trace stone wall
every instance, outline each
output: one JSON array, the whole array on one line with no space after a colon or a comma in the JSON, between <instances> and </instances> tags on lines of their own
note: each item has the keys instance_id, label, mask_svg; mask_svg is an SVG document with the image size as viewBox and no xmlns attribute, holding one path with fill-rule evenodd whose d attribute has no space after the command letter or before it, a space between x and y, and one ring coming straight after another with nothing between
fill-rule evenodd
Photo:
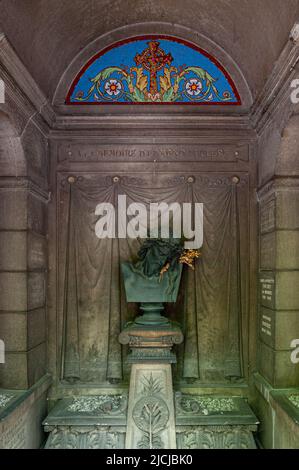
<instances>
[{"instance_id":1,"label":"stone wall","mask_svg":"<svg viewBox=\"0 0 299 470\"><path fill-rule=\"evenodd\" d=\"M1 337L5 345L5 364L1 365L0 372L0 384L1 388L20 389L25 389L32 386L46 372L46 348L45 337L46 325L45 302L46 276L47 259L46 220L47 198L45 174L46 169L40 162L47 159L47 146L43 138L39 141L44 143L37 149L38 137L34 135L27 137L28 127L22 137L2 137L0 143L5 160L11 162L6 165L0 175L0 287L1 291L0 304ZM21 168L16 174L16 167ZM36 158L31 158L35 152ZM25 140L24 151L22 144ZM34 164L37 160L39 164Z\"/></svg>"},{"instance_id":2,"label":"stone wall","mask_svg":"<svg viewBox=\"0 0 299 470\"><path fill-rule=\"evenodd\" d=\"M6 83L5 103L0 105L0 338L5 350L4 363L0 363L0 448L39 448L44 440L41 423L47 411L47 392L51 382L50 377L46 375L47 366L46 343L46 294L47 272L47 215L48 193L48 147L46 126L40 117L33 100L38 102L38 110L44 100L39 94L36 86L8 44L2 37L0 41L0 76ZM7 60L7 68L14 74L24 77L18 88L4 66ZM7 397L11 397L7 405Z\"/></svg>"},{"instance_id":3,"label":"stone wall","mask_svg":"<svg viewBox=\"0 0 299 470\"><path fill-rule=\"evenodd\" d=\"M261 420L260 439L263 446L267 448L297 448L299 444L299 431L292 414L282 408L274 390L286 389L286 397L299 386L299 365L291 362L292 340L299 338L299 167L298 138L299 116L294 114L289 120L284 130L279 130L274 124L261 139L259 175L260 187L258 191L259 207L259 238L260 242L259 265L259 295L258 344L257 365L259 373L255 378L256 388L258 392L255 405L257 414Z\"/></svg>"}]
</instances>

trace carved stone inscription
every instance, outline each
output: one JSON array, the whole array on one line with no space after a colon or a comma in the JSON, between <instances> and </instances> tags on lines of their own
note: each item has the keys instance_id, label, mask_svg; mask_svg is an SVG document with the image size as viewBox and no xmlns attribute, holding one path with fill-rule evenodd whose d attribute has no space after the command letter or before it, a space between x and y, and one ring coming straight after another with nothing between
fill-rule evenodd
<instances>
[{"instance_id":1,"label":"carved stone inscription","mask_svg":"<svg viewBox=\"0 0 299 470\"><path fill-rule=\"evenodd\" d=\"M272 272L268 272L266 273L261 273L260 276L260 301L263 306L274 309L275 307L275 274Z\"/></svg>"},{"instance_id":2,"label":"carved stone inscription","mask_svg":"<svg viewBox=\"0 0 299 470\"><path fill-rule=\"evenodd\" d=\"M272 339L274 327L273 321L274 321L273 313L270 309L263 308L260 313L260 329L261 335L266 343L268 344L272 344Z\"/></svg>"},{"instance_id":3,"label":"carved stone inscription","mask_svg":"<svg viewBox=\"0 0 299 470\"><path fill-rule=\"evenodd\" d=\"M126 146L128 145L116 146L106 144L102 145L94 144L83 144L60 144L58 148L58 158L60 162L66 161L73 162L97 162L106 161L111 162L126 161L128 162L133 161L144 162L156 160L161 162L176 161L225 162L248 161L248 148L246 145L242 146L222 145L196 145L192 144L180 145L167 145L163 144Z\"/></svg>"}]
</instances>

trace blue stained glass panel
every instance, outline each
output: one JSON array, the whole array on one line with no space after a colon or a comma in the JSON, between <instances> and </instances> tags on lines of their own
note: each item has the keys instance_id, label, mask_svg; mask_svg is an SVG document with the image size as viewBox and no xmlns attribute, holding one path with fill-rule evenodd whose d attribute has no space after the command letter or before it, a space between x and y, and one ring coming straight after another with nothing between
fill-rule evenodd
<instances>
[{"instance_id":1,"label":"blue stained glass panel","mask_svg":"<svg viewBox=\"0 0 299 470\"><path fill-rule=\"evenodd\" d=\"M89 60L75 79L70 89L66 100L66 104L196 104L224 104L237 105L241 104L240 97L235 85L229 75L217 60L196 46L179 39L163 36L144 36L137 38L131 38L110 46Z\"/></svg>"}]
</instances>

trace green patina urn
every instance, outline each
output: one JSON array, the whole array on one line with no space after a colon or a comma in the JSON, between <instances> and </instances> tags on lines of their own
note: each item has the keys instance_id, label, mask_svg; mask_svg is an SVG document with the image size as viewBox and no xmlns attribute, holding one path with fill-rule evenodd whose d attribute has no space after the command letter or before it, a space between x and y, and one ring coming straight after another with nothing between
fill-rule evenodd
<instances>
[{"instance_id":1,"label":"green patina urn","mask_svg":"<svg viewBox=\"0 0 299 470\"><path fill-rule=\"evenodd\" d=\"M138 253L138 261L135 263L125 262L121 263L121 267L123 276L127 302L139 302L142 315L135 320L135 324L152 326L157 325L168 324L169 320L160 314L164 309L163 303L168 302L172 303L176 301L180 283L182 271L182 264L179 263L179 257L182 251L182 244L180 239L148 239L143 244Z\"/></svg>"}]
</instances>

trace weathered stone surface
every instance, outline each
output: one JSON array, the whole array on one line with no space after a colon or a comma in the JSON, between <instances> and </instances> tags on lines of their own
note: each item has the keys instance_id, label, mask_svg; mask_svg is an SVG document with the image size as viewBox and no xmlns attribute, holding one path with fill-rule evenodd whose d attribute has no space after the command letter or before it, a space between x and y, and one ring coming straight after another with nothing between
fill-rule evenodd
<instances>
[{"instance_id":1,"label":"weathered stone surface","mask_svg":"<svg viewBox=\"0 0 299 470\"><path fill-rule=\"evenodd\" d=\"M27 389L29 385L27 368L28 362L28 357L26 352L8 352L5 356L5 363L1 364L0 371L0 387L10 389Z\"/></svg>"},{"instance_id":2,"label":"weathered stone surface","mask_svg":"<svg viewBox=\"0 0 299 470\"><path fill-rule=\"evenodd\" d=\"M1 338L5 343L5 348L6 352L17 352L21 351L23 352L31 349L45 341L46 327L45 308L25 312L7 313L3 312L0 314L1 332Z\"/></svg>"},{"instance_id":3,"label":"weathered stone surface","mask_svg":"<svg viewBox=\"0 0 299 470\"><path fill-rule=\"evenodd\" d=\"M255 399L253 403L253 408L260 421L260 424L258 428L258 433L257 435L260 442L261 442L265 449L269 449L273 448L273 424L274 426L273 420L275 417L272 409L268 402L262 394L258 391L256 394Z\"/></svg>"},{"instance_id":4,"label":"weathered stone surface","mask_svg":"<svg viewBox=\"0 0 299 470\"><path fill-rule=\"evenodd\" d=\"M47 241L45 237L33 232L28 232L28 247L27 270L42 270L46 268L47 264Z\"/></svg>"},{"instance_id":5,"label":"weathered stone surface","mask_svg":"<svg viewBox=\"0 0 299 470\"><path fill-rule=\"evenodd\" d=\"M8 272L0 272L0 310L9 311L23 311L27 310L27 274L23 272L16 272L12 273Z\"/></svg>"},{"instance_id":6,"label":"weathered stone surface","mask_svg":"<svg viewBox=\"0 0 299 470\"><path fill-rule=\"evenodd\" d=\"M299 430L298 417L296 421L293 416L286 413L284 409L273 399L271 402L274 409L275 415L275 426L273 427L274 435L274 449L299 449Z\"/></svg>"},{"instance_id":7,"label":"weathered stone surface","mask_svg":"<svg viewBox=\"0 0 299 470\"><path fill-rule=\"evenodd\" d=\"M28 350L30 350L41 343L45 342L46 338L46 308L40 308L34 310L28 311L27 316L27 346Z\"/></svg>"},{"instance_id":8,"label":"weathered stone surface","mask_svg":"<svg viewBox=\"0 0 299 470\"><path fill-rule=\"evenodd\" d=\"M41 307L45 304L45 275L42 273L12 273L2 272L0 275L0 310L9 311L19 311L32 310Z\"/></svg>"},{"instance_id":9,"label":"weathered stone surface","mask_svg":"<svg viewBox=\"0 0 299 470\"><path fill-rule=\"evenodd\" d=\"M47 207L46 202L37 197L32 194L28 194L28 221L27 225L29 229L35 232L45 235L47 230Z\"/></svg>"},{"instance_id":10,"label":"weathered stone surface","mask_svg":"<svg viewBox=\"0 0 299 470\"><path fill-rule=\"evenodd\" d=\"M289 350L291 342L299 329L299 311L278 311L265 308L261 308L260 312L259 327L259 333L264 343L276 350Z\"/></svg>"},{"instance_id":11,"label":"weathered stone surface","mask_svg":"<svg viewBox=\"0 0 299 470\"><path fill-rule=\"evenodd\" d=\"M44 306L45 302L45 274L37 272L30 272L28 275L28 310L32 310Z\"/></svg>"},{"instance_id":12,"label":"weathered stone surface","mask_svg":"<svg viewBox=\"0 0 299 470\"><path fill-rule=\"evenodd\" d=\"M5 364L1 364L0 373L0 385L2 388L17 389L26 389L31 386L45 374L46 370L46 347L45 342L28 351L12 352L7 352L5 356Z\"/></svg>"},{"instance_id":13,"label":"weathered stone surface","mask_svg":"<svg viewBox=\"0 0 299 470\"><path fill-rule=\"evenodd\" d=\"M1 334L0 332L1 338L5 343L5 349L6 353L8 352L27 351L27 316L26 312L22 312L18 313L0 313Z\"/></svg>"},{"instance_id":14,"label":"weathered stone surface","mask_svg":"<svg viewBox=\"0 0 299 470\"><path fill-rule=\"evenodd\" d=\"M261 235L260 248L260 263L261 269L299 269L299 231L283 230L279 230L277 231Z\"/></svg>"},{"instance_id":15,"label":"weathered stone surface","mask_svg":"<svg viewBox=\"0 0 299 470\"><path fill-rule=\"evenodd\" d=\"M0 230L26 230L27 226L27 194L26 190L2 189L1 187L0 192Z\"/></svg>"},{"instance_id":16,"label":"weathered stone surface","mask_svg":"<svg viewBox=\"0 0 299 470\"><path fill-rule=\"evenodd\" d=\"M279 154L277 159L276 166L276 175L290 175L294 176L299 174L299 141L298 137L299 119L299 115L293 115L290 119L287 125L284 130L281 141L281 145Z\"/></svg>"},{"instance_id":17,"label":"weathered stone surface","mask_svg":"<svg viewBox=\"0 0 299 470\"><path fill-rule=\"evenodd\" d=\"M276 265L276 232L272 232L265 234L261 235L260 240L260 265L261 269L275 269Z\"/></svg>"},{"instance_id":18,"label":"weathered stone surface","mask_svg":"<svg viewBox=\"0 0 299 470\"><path fill-rule=\"evenodd\" d=\"M21 271L30 270L45 269L47 263L46 240L44 236L32 232L20 231L0 231L0 269L3 271Z\"/></svg>"},{"instance_id":19,"label":"weathered stone surface","mask_svg":"<svg viewBox=\"0 0 299 470\"><path fill-rule=\"evenodd\" d=\"M278 231L276 235L277 245L277 249L276 247L277 254L276 269L299 269L299 231L287 231Z\"/></svg>"},{"instance_id":20,"label":"weathered stone surface","mask_svg":"<svg viewBox=\"0 0 299 470\"><path fill-rule=\"evenodd\" d=\"M253 405L255 411L260 418L261 422L258 433L259 440L265 449L299 449L299 423L298 419L299 413L287 398L292 392L285 390L274 390L259 374L255 374L254 379L257 392Z\"/></svg>"},{"instance_id":21,"label":"weathered stone surface","mask_svg":"<svg viewBox=\"0 0 299 470\"><path fill-rule=\"evenodd\" d=\"M265 202L263 200L260 204L260 233L262 234L273 231L275 229L276 223L276 201L274 196Z\"/></svg>"},{"instance_id":22,"label":"weathered stone surface","mask_svg":"<svg viewBox=\"0 0 299 470\"><path fill-rule=\"evenodd\" d=\"M258 354L259 368L259 372L269 381L272 386L280 388L294 387L298 387L299 383L299 377L296 369L296 365L291 362L291 350L283 351L277 351L260 341Z\"/></svg>"},{"instance_id":23,"label":"weathered stone surface","mask_svg":"<svg viewBox=\"0 0 299 470\"><path fill-rule=\"evenodd\" d=\"M21 143L19 137L0 137L0 176L22 176L26 175L26 164Z\"/></svg>"},{"instance_id":24,"label":"weathered stone surface","mask_svg":"<svg viewBox=\"0 0 299 470\"><path fill-rule=\"evenodd\" d=\"M0 270L5 271L17 271L15 270L23 271L27 269L27 234L25 231L21 232L9 231L0 231Z\"/></svg>"},{"instance_id":25,"label":"weathered stone surface","mask_svg":"<svg viewBox=\"0 0 299 470\"><path fill-rule=\"evenodd\" d=\"M27 354L28 356L28 386L33 386L46 372L46 345L47 344L43 343L31 349Z\"/></svg>"},{"instance_id":26,"label":"weathered stone surface","mask_svg":"<svg viewBox=\"0 0 299 470\"><path fill-rule=\"evenodd\" d=\"M28 163L28 170L30 175L33 176L36 174L42 177L42 179L46 179L47 175L48 168L47 155L47 139L43 135L33 123L29 123L24 132L22 136L22 144Z\"/></svg>"},{"instance_id":27,"label":"weathered stone surface","mask_svg":"<svg viewBox=\"0 0 299 470\"><path fill-rule=\"evenodd\" d=\"M0 230L24 230L29 229L38 233L46 234L46 202L32 193L28 193L28 190L25 189L19 188L12 188L8 189L4 188L0 188Z\"/></svg>"},{"instance_id":28,"label":"weathered stone surface","mask_svg":"<svg viewBox=\"0 0 299 470\"><path fill-rule=\"evenodd\" d=\"M37 448L41 447L45 438L41 424L42 420L46 413L46 394L51 382L49 377L45 377L29 391L20 393L15 393L15 397L2 412L0 407L0 449L6 449ZM5 390L2 391L1 392L5 394Z\"/></svg>"},{"instance_id":29,"label":"weathered stone surface","mask_svg":"<svg viewBox=\"0 0 299 470\"><path fill-rule=\"evenodd\" d=\"M298 287L299 283L299 271L278 271L276 274L276 308L280 310L298 310L299 304L299 291Z\"/></svg>"},{"instance_id":30,"label":"weathered stone surface","mask_svg":"<svg viewBox=\"0 0 299 470\"><path fill-rule=\"evenodd\" d=\"M277 203L276 216L276 225L278 229L295 230L299 229L299 191L295 190L289 191L278 192L276 199Z\"/></svg>"}]
</instances>

